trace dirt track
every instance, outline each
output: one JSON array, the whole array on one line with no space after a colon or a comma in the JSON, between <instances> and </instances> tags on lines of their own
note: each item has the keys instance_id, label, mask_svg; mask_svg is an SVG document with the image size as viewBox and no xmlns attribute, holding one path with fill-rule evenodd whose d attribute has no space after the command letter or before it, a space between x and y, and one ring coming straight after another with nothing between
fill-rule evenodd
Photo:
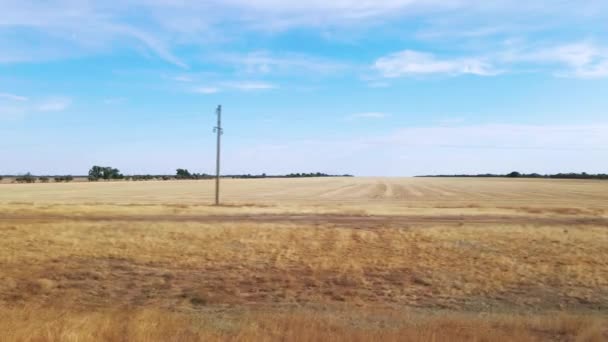
<instances>
[{"instance_id":1,"label":"dirt track","mask_svg":"<svg viewBox=\"0 0 608 342\"><path fill-rule=\"evenodd\" d=\"M25 221L38 223L62 221L92 222L109 221L134 222L184 222L207 223L269 223L318 225L325 224L357 228L374 228L386 226L430 225L443 224L490 224L555 225L563 226L578 225L591 225L608 227L608 218L598 217L544 217L497 215L474 215L404 216L384 215L375 216L324 214L269 214L247 215L90 215L86 216L51 214L12 214L0 214L0 221L8 222L12 221L21 222Z\"/></svg>"}]
</instances>

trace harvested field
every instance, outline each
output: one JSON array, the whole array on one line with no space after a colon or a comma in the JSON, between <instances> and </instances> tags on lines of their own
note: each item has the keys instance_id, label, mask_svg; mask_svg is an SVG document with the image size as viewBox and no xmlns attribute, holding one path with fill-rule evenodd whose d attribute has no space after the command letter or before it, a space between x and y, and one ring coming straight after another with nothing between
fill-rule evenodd
<instances>
[{"instance_id":1,"label":"harvested field","mask_svg":"<svg viewBox=\"0 0 608 342\"><path fill-rule=\"evenodd\" d=\"M420 340L601 341L608 338L608 182L581 181L488 179L406 179L326 178L304 179L225 180L224 207L211 207L212 181L0 185L0 339L25 341L68 340L244 340Z\"/></svg>"}]
</instances>

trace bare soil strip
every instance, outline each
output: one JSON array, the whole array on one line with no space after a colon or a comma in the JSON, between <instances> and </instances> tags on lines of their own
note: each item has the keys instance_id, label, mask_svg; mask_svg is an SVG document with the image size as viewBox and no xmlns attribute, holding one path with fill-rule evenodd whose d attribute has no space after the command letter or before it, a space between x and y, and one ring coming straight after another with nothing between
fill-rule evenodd
<instances>
[{"instance_id":1,"label":"bare soil strip","mask_svg":"<svg viewBox=\"0 0 608 342\"><path fill-rule=\"evenodd\" d=\"M107 221L136 222L187 222L210 223L256 223L307 224L312 225L329 224L340 226L358 228L373 228L387 226L427 225L446 224L508 224L531 225L557 225L561 226L584 225L591 225L608 227L608 218L594 217L545 217L523 216L493 215L466 215L414 216L380 215L374 216L331 214L266 214L244 215L89 215L85 216L37 213L33 214L25 213L21 214L15 213L6 214L0 213L0 222L34 222L41 223L45 222L62 221L92 222Z\"/></svg>"}]
</instances>

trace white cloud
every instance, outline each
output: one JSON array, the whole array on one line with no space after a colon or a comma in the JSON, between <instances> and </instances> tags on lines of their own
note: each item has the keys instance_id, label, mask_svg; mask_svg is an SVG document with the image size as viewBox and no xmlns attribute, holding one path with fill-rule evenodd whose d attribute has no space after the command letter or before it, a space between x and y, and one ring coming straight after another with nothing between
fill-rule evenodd
<instances>
[{"instance_id":1,"label":"white cloud","mask_svg":"<svg viewBox=\"0 0 608 342\"><path fill-rule=\"evenodd\" d=\"M30 100L26 97L8 93L0 93L0 99L15 101L24 102Z\"/></svg>"},{"instance_id":2,"label":"white cloud","mask_svg":"<svg viewBox=\"0 0 608 342\"><path fill-rule=\"evenodd\" d=\"M531 0L524 4L505 0L484 1L474 0L341 0L332 1L316 0L304 1L264 0L251 1L247 0L224 0L223 2L232 13L241 14L242 20L257 28L269 30L283 30L295 27L334 27L345 26L350 27L371 24L380 25L388 21L424 15L432 15L451 14L457 11L473 16L480 13L503 15L510 12L516 15L541 12L546 13L553 11L566 11L560 6L550 4L545 0ZM578 14L582 6L569 5L567 9L575 9Z\"/></svg>"},{"instance_id":3,"label":"white cloud","mask_svg":"<svg viewBox=\"0 0 608 342\"><path fill-rule=\"evenodd\" d=\"M605 1L565 2L556 3L546 0L529 0L524 3L505 0L486 1L472 0L339 0L335 1L315 0L306 1L264 0L213 0L203 1L191 0L169 1L163 0L91 1L55 0L47 1L23 0L3 2L0 14L0 32L6 29L9 34L0 41L3 53L0 59L7 61L30 60L41 56L31 56L32 47L19 40L6 38L15 35L11 30L24 29L29 33L36 33L47 40L39 39L35 50L48 56L61 57L98 52L119 46L132 45L133 41L140 44L160 58L179 67L188 68L187 63L174 53L175 47L230 40L247 34L252 30L274 31L302 27L320 28L320 35L328 34L326 28L346 26L348 33L352 27L364 28L370 25L385 25L393 20L422 19L424 28L432 31L436 25L441 31L448 27L455 32L472 28L473 33L467 36L489 35L515 25L522 17L531 18L528 22L557 21L571 25L573 19L583 22L605 22L608 5ZM131 20L136 12L138 20ZM5 57L9 50L11 57Z\"/></svg>"},{"instance_id":4,"label":"white cloud","mask_svg":"<svg viewBox=\"0 0 608 342\"><path fill-rule=\"evenodd\" d=\"M233 65L239 70L248 73L257 73L262 74L271 73L293 73L308 74L313 73L313 75L324 74L328 74L346 70L351 67L345 63L342 63L317 57L294 53L284 53L278 54L267 51L255 51L250 53L240 54L219 54L216 59L221 63Z\"/></svg>"},{"instance_id":5,"label":"white cloud","mask_svg":"<svg viewBox=\"0 0 608 342\"><path fill-rule=\"evenodd\" d=\"M468 74L480 76L493 76L505 73L531 69L537 72L548 72L557 76L589 79L608 77L608 47L587 41L578 42L548 45L538 44L512 44L482 56L462 57L438 57L431 53L407 50L387 55L376 60L372 67L376 71L384 78L396 78L429 75L445 75L452 76Z\"/></svg>"},{"instance_id":6,"label":"white cloud","mask_svg":"<svg viewBox=\"0 0 608 342\"><path fill-rule=\"evenodd\" d=\"M502 58L505 62L516 63L531 63L540 67L545 66L556 66L555 74L561 76L583 78L595 78L608 77L608 47L599 45L589 41L583 41L579 42L545 46L525 47L516 47L509 50L502 54Z\"/></svg>"},{"instance_id":7,"label":"white cloud","mask_svg":"<svg viewBox=\"0 0 608 342\"><path fill-rule=\"evenodd\" d=\"M192 77L187 75L179 75L174 77L173 76L173 80L179 82L183 82L188 83L193 81Z\"/></svg>"},{"instance_id":8,"label":"white cloud","mask_svg":"<svg viewBox=\"0 0 608 342\"><path fill-rule=\"evenodd\" d=\"M190 92L207 95L214 94L224 91L228 90L249 92L252 91L257 91L270 90L278 88L278 86L274 84L265 82L253 81L234 81L230 82L222 82L217 85L213 86L203 86L192 88Z\"/></svg>"},{"instance_id":9,"label":"white cloud","mask_svg":"<svg viewBox=\"0 0 608 342\"><path fill-rule=\"evenodd\" d=\"M488 1L470 0L345 0L331 1L313 0L304 2L275 0L220 0L198 1L133 0L120 2L95 0L91 1L56 0L46 1L23 0L3 2L0 14L0 63L11 63L70 58L98 54L120 49L134 50L147 57L157 58L183 69L189 68L188 57L198 54L197 49L207 54L211 51L219 58L213 63L234 65L240 71L256 73L292 73L298 71L312 76L344 71L358 72L352 64L306 54L269 51L229 54L220 52L230 43L244 38L253 39L262 31L281 31L303 27L315 30L319 37L340 36L336 41L352 40L353 45L366 43L378 34L384 39L399 35L394 41L405 41L420 38L426 31L428 35L452 33L449 43L474 50L455 57L421 51L407 50L378 58L373 69L390 78L424 75L493 75L505 70L502 63L512 64L500 59L497 53L476 53L473 47L481 46L490 51L479 39L494 39L505 32L514 32L519 36L540 34L544 37L559 37L565 30L575 33L581 31L603 37L606 32L604 23L608 18L608 1L562 2L557 3L546 0L531 0L524 3L505 0ZM529 62L546 67L545 63L565 67L563 71L548 70L561 76L588 78L608 77L608 61L605 48L589 44L578 46L563 46L549 51L524 51ZM411 20L420 31L404 32L396 24ZM177 76L176 81L189 83L188 76ZM195 51L195 54L180 54L181 51ZM137 13L137 20L133 20L132 13ZM577 30L576 24L586 25Z\"/></svg>"},{"instance_id":10,"label":"white cloud","mask_svg":"<svg viewBox=\"0 0 608 342\"><path fill-rule=\"evenodd\" d=\"M44 112L58 112L66 110L71 105L72 101L70 98L64 97L52 97L42 100L26 98L27 97L3 93L0 96L0 119L21 119L29 115Z\"/></svg>"},{"instance_id":11,"label":"white cloud","mask_svg":"<svg viewBox=\"0 0 608 342\"><path fill-rule=\"evenodd\" d=\"M391 115L381 112L365 112L363 113L357 113L349 116L348 118L351 119L382 119L386 118Z\"/></svg>"},{"instance_id":12,"label":"white cloud","mask_svg":"<svg viewBox=\"0 0 608 342\"><path fill-rule=\"evenodd\" d=\"M441 74L452 75L471 74L481 76L490 76L498 74L498 71L493 68L493 66L481 58L476 57L470 58L460 58L444 59L438 58L433 54L409 50L404 50L378 59L374 64L373 68L386 78L409 77L407 76Z\"/></svg>"},{"instance_id":13,"label":"white cloud","mask_svg":"<svg viewBox=\"0 0 608 342\"><path fill-rule=\"evenodd\" d=\"M11 2L2 4L3 9L0 13L0 44L3 50L0 62L10 63L71 58L77 56L102 52L112 48L128 46L135 49L152 52L158 57L172 64L184 68L189 67L171 51L169 32L156 29L151 25L133 24L122 18L139 6L142 14L155 7L154 3L130 4L122 4L99 1L82 2L67 0L60 0L41 2L29 0ZM36 45L27 44L19 35L36 36Z\"/></svg>"},{"instance_id":14,"label":"white cloud","mask_svg":"<svg viewBox=\"0 0 608 342\"><path fill-rule=\"evenodd\" d=\"M201 94L214 94L219 92L220 90L219 88L215 87L198 87L193 90L193 92Z\"/></svg>"},{"instance_id":15,"label":"white cloud","mask_svg":"<svg viewBox=\"0 0 608 342\"><path fill-rule=\"evenodd\" d=\"M271 90L278 88L278 85L272 84L272 83L252 81L240 81L238 82L227 82L222 85L226 86L226 87L238 90L245 91Z\"/></svg>"},{"instance_id":16,"label":"white cloud","mask_svg":"<svg viewBox=\"0 0 608 342\"><path fill-rule=\"evenodd\" d=\"M169 45L160 40L154 35L133 27L132 26L122 25L108 24L108 30L113 31L121 35L129 36L138 40L143 43L160 58L170 63L182 68L188 68L188 65L179 58L171 51Z\"/></svg>"},{"instance_id":17,"label":"white cloud","mask_svg":"<svg viewBox=\"0 0 608 342\"><path fill-rule=\"evenodd\" d=\"M52 98L48 99L37 105L36 110L42 112L58 112L66 110L72 103L72 100L68 98L58 97L56 98Z\"/></svg>"}]
</instances>

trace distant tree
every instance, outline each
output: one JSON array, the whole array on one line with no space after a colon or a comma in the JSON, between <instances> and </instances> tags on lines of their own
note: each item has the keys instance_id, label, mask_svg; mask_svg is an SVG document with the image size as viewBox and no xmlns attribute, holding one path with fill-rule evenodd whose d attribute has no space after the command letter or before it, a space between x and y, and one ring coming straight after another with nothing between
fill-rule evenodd
<instances>
[{"instance_id":1,"label":"distant tree","mask_svg":"<svg viewBox=\"0 0 608 342\"><path fill-rule=\"evenodd\" d=\"M89 175L88 177L89 181L97 181L101 179L107 180L114 179L123 179L124 177L118 169L110 167L93 166L89 171Z\"/></svg>"},{"instance_id":2,"label":"distant tree","mask_svg":"<svg viewBox=\"0 0 608 342\"><path fill-rule=\"evenodd\" d=\"M39 177L38 180L42 183L48 183L50 181L49 177L48 177L42 176L44 177Z\"/></svg>"},{"instance_id":3,"label":"distant tree","mask_svg":"<svg viewBox=\"0 0 608 342\"><path fill-rule=\"evenodd\" d=\"M56 182L69 182L73 181L73 177L70 175L66 175L68 176L63 176L55 177L54 180Z\"/></svg>"},{"instance_id":4,"label":"distant tree","mask_svg":"<svg viewBox=\"0 0 608 342\"><path fill-rule=\"evenodd\" d=\"M0 181L4 180L3 179L3 176L0 176Z\"/></svg>"},{"instance_id":5,"label":"distant tree","mask_svg":"<svg viewBox=\"0 0 608 342\"><path fill-rule=\"evenodd\" d=\"M94 166L89 170L88 177L89 181L98 181L98 180L103 178L103 168L99 166Z\"/></svg>"},{"instance_id":6,"label":"distant tree","mask_svg":"<svg viewBox=\"0 0 608 342\"><path fill-rule=\"evenodd\" d=\"M29 172L25 174L16 178L15 181L18 183L35 183L36 181L36 177L32 176Z\"/></svg>"},{"instance_id":7,"label":"distant tree","mask_svg":"<svg viewBox=\"0 0 608 342\"><path fill-rule=\"evenodd\" d=\"M192 179L192 174L186 169L177 169L176 172L176 179Z\"/></svg>"},{"instance_id":8,"label":"distant tree","mask_svg":"<svg viewBox=\"0 0 608 342\"><path fill-rule=\"evenodd\" d=\"M514 178L521 177L521 173L520 173L516 171L510 173L506 176L509 177Z\"/></svg>"}]
</instances>

